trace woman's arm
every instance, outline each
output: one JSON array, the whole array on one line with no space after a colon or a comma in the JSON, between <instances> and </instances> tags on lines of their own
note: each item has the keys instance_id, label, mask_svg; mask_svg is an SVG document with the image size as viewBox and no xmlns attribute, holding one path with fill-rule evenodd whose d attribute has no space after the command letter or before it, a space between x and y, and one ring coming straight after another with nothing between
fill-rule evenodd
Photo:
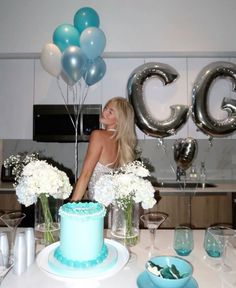
<instances>
[{"instance_id":1,"label":"woman's arm","mask_svg":"<svg viewBox=\"0 0 236 288\"><path fill-rule=\"evenodd\" d=\"M81 200L86 190L91 176L96 165L99 160L102 150L103 146L102 145L102 136L99 130L94 130L91 134L89 143L86 155L83 164L82 169L75 186L71 199L71 201L76 201Z\"/></svg>"}]
</instances>

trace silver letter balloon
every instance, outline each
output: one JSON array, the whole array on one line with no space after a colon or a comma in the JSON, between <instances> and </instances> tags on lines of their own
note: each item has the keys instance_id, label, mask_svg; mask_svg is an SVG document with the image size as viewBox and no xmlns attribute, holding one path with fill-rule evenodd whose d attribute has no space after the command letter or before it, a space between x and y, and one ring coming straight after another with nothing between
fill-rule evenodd
<instances>
[{"instance_id":1,"label":"silver letter balloon","mask_svg":"<svg viewBox=\"0 0 236 288\"><path fill-rule=\"evenodd\" d=\"M233 91L236 91L236 65L230 62L226 62L216 61L218 62L213 62L206 66L199 74L194 84L192 92L192 116L193 120L199 129L204 133L212 137L223 137L232 133L236 130L236 100L229 98L225 97L222 102L221 106L222 110L227 111L228 115L227 119L219 120L215 119L209 114L208 103L208 96L209 90L214 80L215 81L221 77L229 78L232 82L233 87Z\"/></svg>"},{"instance_id":2,"label":"silver letter balloon","mask_svg":"<svg viewBox=\"0 0 236 288\"><path fill-rule=\"evenodd\" d=\"M177 71L172 67L166 64L153 62L149 62L137 67L131 74L128 81L127 87L129 100L132 105L134 109L137 124L140 129L145 133L151 136L161 138L173 135L179 129L183 126L187 120L189 108L185 105L174 105L170 106L171 114L169 118L161 121L155 118L154 115L151 115L146 106L144 99L143 86L145 81L154 77L159 78L162 82L164 86L170 84L177 79L178 75Z\"/></svg>"}]
</instances>

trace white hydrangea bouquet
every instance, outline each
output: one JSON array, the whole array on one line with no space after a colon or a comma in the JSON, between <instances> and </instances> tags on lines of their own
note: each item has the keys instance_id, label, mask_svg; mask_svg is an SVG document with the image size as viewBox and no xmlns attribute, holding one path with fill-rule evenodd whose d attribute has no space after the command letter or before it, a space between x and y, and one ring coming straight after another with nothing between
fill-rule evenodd
<instances>
[{"instance_id":1,"label":"white hydrangea bouquet","mask_svg":"<svg viewBox=\"0 0 236 288\"><path fill-rule=\"evenodd\" d=\"M42 208L43 215L44 221L44 230L45 228L44 237L45 243L49 244L54 242L54 238L51 232L53 224L53 221L49 206L48 198L51 196L56 199L64 199L68 198L72 191L72 187L70 184L69 179L65 172L61 171L57 168L49 164L44 160L39 160L37 154L33 154L24 156L18 154L15 156L11 156L3 162L5 167L13 167L12 172L15 177L15 181L14 185L16 189L16 193L19 203L28 206L34 204L39 198Z\"/></svg>"},{"instance_id":2,"label":"white hydrangea bouquet","mask_svg":"<svg viewBox=\"0 0 236 288\"><path fill-rule=\"evenodd\" d=\"M145 166L142 161L133 161L108 174L102 175L96 183L94 194L94 199L99 202L106 206L110 204L119 209L123 213L124 223L123 223L119 233L123 233L125 244L132 246L137 242L138 235L135 239L134 235L134 230L132 220L133 207L135 203L141 203L141 206L145 209L149 209L153 207L156 202L154 196L155 190L151 183L147 178L150 174L149 170ZM115 226L120 225L120 223L113 225ZM116 221L116 218L111 221ZM112 228L113 233L115 233ZM118 236L121 238L121 235ZM139 218L137 221L139 222Z\"/></svg>"},{"instance_id":3,"label":"white hydrangea bouquet","mask_svg":"<svg viewBox=\"0 0 236 288\"><path fill-rule=\"evenodd\" d=\"M150 176L150 172L141 161L133 161L108 174L103 175L96 183L95 188L95 192L94 196L95 200L107 206L112 203L116 203L120 208L125 209L127 205L130 201L134 201L136 203L140 203L144 209L149 209L153 207L156 202L154 196L155 190L150 181L144 178Z\"/></svg>"}]
</instances>

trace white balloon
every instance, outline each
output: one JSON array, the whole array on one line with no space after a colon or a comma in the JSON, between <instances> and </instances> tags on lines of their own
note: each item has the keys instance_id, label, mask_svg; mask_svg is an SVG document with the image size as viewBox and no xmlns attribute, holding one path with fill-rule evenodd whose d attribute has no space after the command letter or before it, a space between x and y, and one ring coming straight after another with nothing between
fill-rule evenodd
<instances>
[{"instance_id":1,"label":"white balloon","mask_svg":"<svg viewBox=\"0 0 236 288\"><path fill-rule=\"evenodd\" d=\"M60 75L61 71L61 58L62 54L58 47L54 44L52 43L49 43L45 44L42 50L40 60L42 67L51 75L56 77Z\"/></svg>"}]
</instances>

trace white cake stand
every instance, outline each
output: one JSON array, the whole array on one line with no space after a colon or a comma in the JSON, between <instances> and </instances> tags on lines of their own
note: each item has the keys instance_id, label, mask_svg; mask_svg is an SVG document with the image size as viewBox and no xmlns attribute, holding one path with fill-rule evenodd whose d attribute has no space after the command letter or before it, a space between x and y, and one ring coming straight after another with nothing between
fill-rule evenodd
<instances>
[{"instance_id":1,"label":"white cake stand","mask_svg":"<svg viewBox=\"0 0 236 288\"><path fill-rule=\"evenodd\" d=\"M39 268L48 276L57 280L65 282L74 282L75 280L78 285L78 281L83 283L86 282L87 287L90 282L92 287L96 287L99 280L107 278L112 276L121 270L129 260L129 253L127 249L121 244L113 240L109 239L105 239L104 241L108 249L108 256L102 263L95 266L91 268L86 269L81 269L71 268L59 263L56 259L52 260L54 250L59 246L59 242L54 243L44 248L38 255L36 259L36 262Z\"/></svg>"}]
</instances>

